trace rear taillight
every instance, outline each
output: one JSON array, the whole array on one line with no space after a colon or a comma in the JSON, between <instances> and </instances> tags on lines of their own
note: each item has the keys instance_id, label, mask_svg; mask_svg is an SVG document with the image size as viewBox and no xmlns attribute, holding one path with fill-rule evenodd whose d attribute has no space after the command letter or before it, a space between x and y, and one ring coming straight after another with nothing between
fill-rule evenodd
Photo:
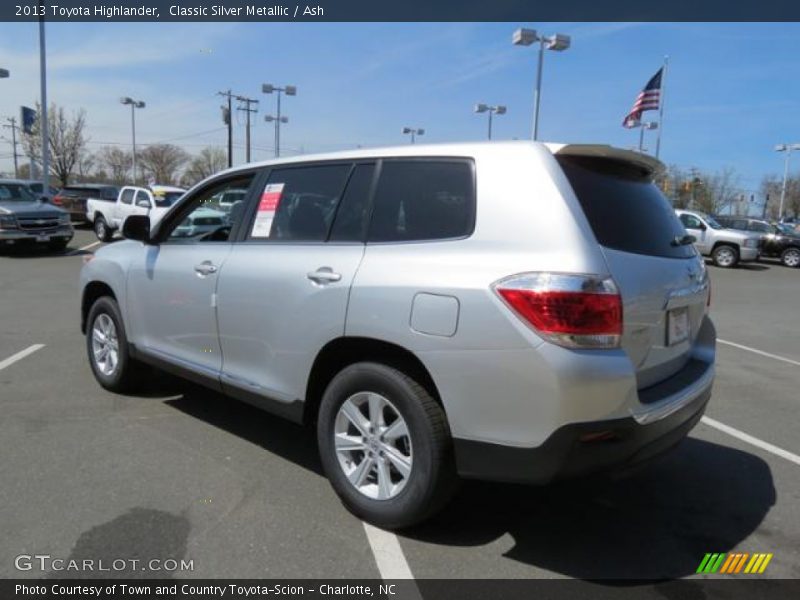
<instances>
[{"instance_id":1,"label":"rear taillight","mask_svg":"<svg viewBox=\"0 0 800 600\"><path fill-rule=\"evenodd\" d=\"M60 196L57 195L53 197L53 204L58 205L62 205L63 203L63 198Z\"/></svg>"},{"instance_id":2,"label":"rear taillight","mask_svg":"<svg viewBox=\"0 0 800 600\"><path fill-rule=\"evenodd\" d=\"M612 279L597 276L547 273L525 273L500 280L493 285L495 292L527 323L539 334L550 341L568 348L619 348L623 324L622 300L616 285Z\"/></svg>"}]
</instances>

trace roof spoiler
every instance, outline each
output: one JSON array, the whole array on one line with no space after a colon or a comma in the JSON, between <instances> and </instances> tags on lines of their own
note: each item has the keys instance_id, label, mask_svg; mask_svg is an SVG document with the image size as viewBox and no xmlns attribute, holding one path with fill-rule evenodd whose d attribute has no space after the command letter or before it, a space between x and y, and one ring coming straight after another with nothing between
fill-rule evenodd
<instances>
[{"instance_id":1,"label":"roof spoiler","mask_svg":"<svg viewBox=\"0 0 800 600\"><path fill-rule=\"evenodd\" d=\"M597 157L613 159L631 163L643 168L653 177L660 175L665 169L664 163L654 157L644 153L631 150L625 150L607 145L593 144L546 144L553 154L559 155L578 156Z\"/></svg>"}]
</instances>

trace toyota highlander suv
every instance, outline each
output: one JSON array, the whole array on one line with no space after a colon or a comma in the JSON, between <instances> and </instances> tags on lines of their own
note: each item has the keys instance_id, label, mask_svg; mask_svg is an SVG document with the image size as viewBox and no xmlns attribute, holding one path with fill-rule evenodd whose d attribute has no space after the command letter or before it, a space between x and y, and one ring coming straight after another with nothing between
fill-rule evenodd
<instances>
[{"instance_id":1,"label":"toyota highlander suv","mask_svg":"<svg viewBox=\"0 0 800 600\"><path fill-rule=\"evenodd\" d=\"M700 419L709 400L714 376L715 331L709 316L709 280L702 258L653 179L662 164L645 155L604 146L508 142L404 147L282 159L228 170L196 185L151 228L147 216L129 216L122 230L128 240L100 249L81 271L81 323L91 367L100 386L123 394L141 381L143 364L159 367L294 421L315 424L323 469L337 494L355 515L384 527L404 527L429 517L447 501L460 477L543 484L561 478L627 468L663 453L679 442ZM225 219L190 236L183 235L186 221L228 190L247 190Z\"/></svg>"}]
</instances>

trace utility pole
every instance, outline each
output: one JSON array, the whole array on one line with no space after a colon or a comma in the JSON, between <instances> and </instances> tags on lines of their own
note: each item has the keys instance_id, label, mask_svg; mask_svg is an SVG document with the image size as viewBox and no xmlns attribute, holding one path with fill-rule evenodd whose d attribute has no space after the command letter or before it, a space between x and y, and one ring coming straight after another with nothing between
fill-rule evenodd
<instances>
[{"instance_id":1,"label":"utility pole","mask_svg":"<svg viewBox=\"0 0 800 600\"><path fill-rule=\"evenodd\" d=\"M11 125L3 125L3 127L11 129L12 133L12 143L14 164L14 168L15 178L19 178L18 161L17 145L16 132L17 127L15 118L11 117L6 119Z\"/></svg>"},{"instance_id":2,"label":"utility pole","mask_svg":"<svg viewBox=\"0 0 800 600\"><path fill-rule=\"evenodd\" d=\"M251 143L250 139L251 125L251 114L257 112L258 108L251 108L252 104L258 104L259 100L237 95L235 98L242 103L237 109L238 110L246 112L246 162L249 163L251 159Z\"/></svg>"},{"instance_id":3,"label":"utility pole","mask_svg":"<svg viewBox=\"0 0 800 600\"><path fill-rule=\"evenodd\" d=\"M227 127L227 142L228 164L229 168L233 166L232 157L232 145L233 141L232 130L232 93L229 88L226 92L218 92L219 95L227 98L227 107L223 106L222 108L223 114L223 120Z\"/></svg>"}]
</instances>

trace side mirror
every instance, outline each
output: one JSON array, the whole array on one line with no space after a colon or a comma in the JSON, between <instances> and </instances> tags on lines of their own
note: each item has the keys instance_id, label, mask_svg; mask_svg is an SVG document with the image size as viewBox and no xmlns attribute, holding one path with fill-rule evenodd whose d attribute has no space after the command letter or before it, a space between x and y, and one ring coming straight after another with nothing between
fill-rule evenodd
<instances>
[{"instance_id":1,"label":"side mirror","mask_svg":"<svg viewBox=\"0 0 800 600\"><path fill-rule=\"evenodd\" d=\"M40 197L39 200L42 203L49 203L50 201L50 199L45 195L44 195Z\"/></svg>"},{"instance_id":2,"label":"side mirror","mask_svg":"<svg viewBox=\"0 0 800 600\"><path fill-rule=\"evenodd\" d=\"M696 237L688 233L685 239L688 240L688 243L692 244L696 243L697 239Z\"/></svg>"},{"instance_id":3,"label":"side mirror","mask_svg":"<svg viewBox=\"0 0 800 600\"><path fill-rule=\"evenodd\" d=\"M130 215L125 221L122 228L122 234L124 238L139 241L146 243L150 243L150 221L149 216L143 215Z\"/></svg>"},{"instance_id":4,"label":"side mirror","mask_svg":"<svg viewBox=\"0 0 800 600\"><path fill-rule=\"evenodd\" d=\"M707 226L703 223L701 223L699 227L699 228L701 231L705 231L707 230Z\"/></svg>"}]
</instances>

